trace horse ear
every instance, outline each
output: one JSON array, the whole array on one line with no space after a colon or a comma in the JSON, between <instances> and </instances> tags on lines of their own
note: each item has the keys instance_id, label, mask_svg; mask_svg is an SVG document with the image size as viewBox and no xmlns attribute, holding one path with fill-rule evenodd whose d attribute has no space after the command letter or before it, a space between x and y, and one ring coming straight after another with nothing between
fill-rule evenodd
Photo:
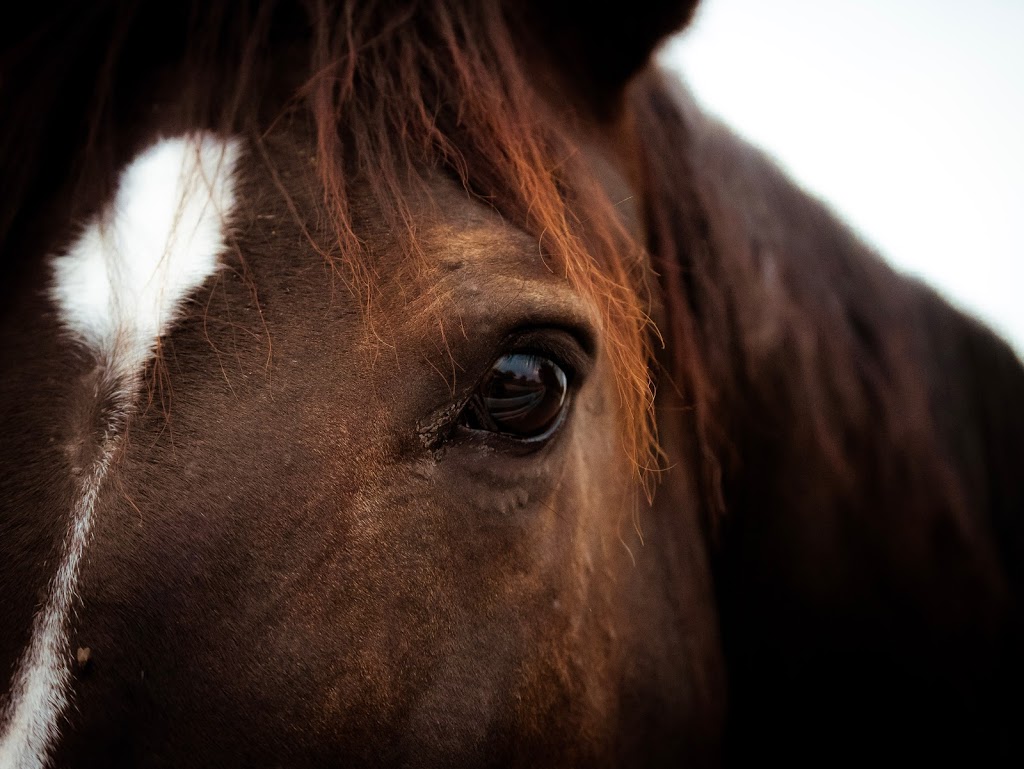
<instances>
[{"instance_id":1,"label":"horse ear","mask_svg":"<svg viewBox=\"0 0 1024 769\"><path fill-rule=\"evenodd\" d=\"M526 6L527 18L555 63L577 88L581 88L597 106L607 107L617 103L628 81L646 65L656 47L668 36L686 27L694 14L700 0L635 0L629 3L598 3L591 0L530 0Z\"/></svg>"}]
</instances>

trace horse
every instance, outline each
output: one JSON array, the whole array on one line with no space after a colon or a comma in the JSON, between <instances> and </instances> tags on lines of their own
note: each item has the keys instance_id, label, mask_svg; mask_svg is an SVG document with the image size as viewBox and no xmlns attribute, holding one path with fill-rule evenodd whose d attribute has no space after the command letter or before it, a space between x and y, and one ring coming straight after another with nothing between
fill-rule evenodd
<instances>
[{"instance_id":1,"label":"horse","mask_svg":"<svg viewBox=\"0 0 1024 769\"><path fill-rule=\"evenodd\" d=\"M652 63L652 51L694 16L697 0L619 6L563 0L320 0L57 3L27 5L1 35L0 402L0 767L330 766L723 766L770 760L811 766L933 760L1018 765L1021 757L1024 369L1008 345L919 282L897 273L828 210L696 104L682 84Z\"/></svg>"}]
</instances>

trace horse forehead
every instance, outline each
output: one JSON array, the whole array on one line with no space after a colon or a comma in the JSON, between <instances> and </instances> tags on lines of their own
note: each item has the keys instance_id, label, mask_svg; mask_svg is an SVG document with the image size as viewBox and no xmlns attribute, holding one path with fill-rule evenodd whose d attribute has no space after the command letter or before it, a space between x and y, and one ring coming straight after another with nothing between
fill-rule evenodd
<instances>
[{"instance_id":1,"label":"horse forehead","mask_svg":"<svg viewBox=\"0 0 1024 769\"><path fill-rule=\"evenodd\" d=\"M459 206L446 206L443 219L429 219L417 232L426 266L419 273L426 304L432 304L439 297L447 297L447 307L475 323L487 324L512 317L553 317L588 328L598 326L598 310L589 299L576 290L557 261L544 254L540 241L536 236L510 223L478 203L463 198Z\"/></svg>"},{"instance_id":2,"label":"horse forehead","mask_svg":"<svg viewBox=\"0 0 1024 769\"><path fill-rule=\"evenodd\" d=\"M423 288L440 284L456 284L469 279L487 280L505 277L550 284L565 283L543 259L539 238L511 221L495 209L475 198L459 183L440 173L427 173L422 186L408 189L403 200L385 203L362 194L359 182L353 182L355 219L359 224L358 233L367 248L362 257L371 260L378 289L385 284L401 284L406 288L415 283L424 283ZM393 219L382 210L387 205L404 206L409 216L409 226L392 227ZM273 212L276 217L286 220L294 214L284 209ZM321 237L332 238L333 230L328 227ZM342 254L342 258L360 258L359 254Z\"/></svg>"}]
</instances>

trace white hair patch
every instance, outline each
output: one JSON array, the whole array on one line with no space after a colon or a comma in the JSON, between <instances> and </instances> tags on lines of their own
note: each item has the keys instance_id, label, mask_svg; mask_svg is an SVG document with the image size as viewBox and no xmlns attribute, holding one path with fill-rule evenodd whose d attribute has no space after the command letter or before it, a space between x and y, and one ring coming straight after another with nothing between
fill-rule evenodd
<instances>
[{"instance_id":1,"label":"white hair patch","mask_svg":"<svg viewBox=\"0 0 1024 769\"><path fill-rule=\"evenodd\" d=\"M111 206L86 226L65 254L54 257L51 293L62 325L97 358L107 380L117 383L113 411L123 414L130 410L143 368L191 295L215 272L226 247L226 226L235 204L235 169L240 152L239 144L204 132L160 141L131 161L123 172ZM34 618L30 642L17 667L0 725L0 769L45 769L58 736L60 721L69 702L72 652L69 643L69 621L75 601L80 567L92 527L97 499L121 442L113 419L99 447L98 457L83 475L62 545L62 552L43 607Z\"/></svg>"},{"instance_id":2,"label":"white hair patch","mask_svg":"<svg viewBox=\"0 0 1024 769\"><path fill-rule=\"evenodd\" d=\"M53 261L54 278L51 295L57 305L63 325L78 336L120 380L137 377L161 336L167 331L184 301L214 273L225 247L225 223L235 204L234 171L239 152L237 141L222 140L208 133L162 140L133 160L123 173L115 198L108 211L87 227L66 254Z\"/></svg>"}]
</instances>

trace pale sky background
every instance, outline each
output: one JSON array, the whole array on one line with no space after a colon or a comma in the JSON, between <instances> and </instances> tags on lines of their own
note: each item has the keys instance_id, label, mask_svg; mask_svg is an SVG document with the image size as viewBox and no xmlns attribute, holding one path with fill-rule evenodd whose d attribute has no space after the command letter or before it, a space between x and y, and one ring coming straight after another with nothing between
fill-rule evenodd
<instances>
[{"instance_id":1,"label":"pale sky background","mask_svg":"<svg viewBox=\"0 0 1024 769\"><path fill-rule=\"evenodd\" d=\"M924 278L956 304L988 321L1024 355L1024 0L709 0L704 0L693 27L662 50L661 63L679 69L701 103L751 141L765 149L807 189L820 196L896 267Z\"/></svg>"}]
</instances>

